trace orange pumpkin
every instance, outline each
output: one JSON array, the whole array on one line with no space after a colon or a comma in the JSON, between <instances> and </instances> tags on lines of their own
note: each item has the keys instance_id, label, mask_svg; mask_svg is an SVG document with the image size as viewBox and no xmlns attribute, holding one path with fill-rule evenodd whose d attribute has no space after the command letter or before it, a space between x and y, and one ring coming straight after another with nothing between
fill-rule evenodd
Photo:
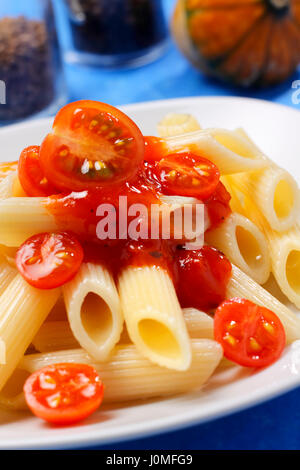
<instances>
[{"instance_id":1,"label":"orange pumpkin","mask_svg":"<svg viewBox=\"0 0 300 470\"><path fill-rule=\"evenodd\" d=\"M193 64L208 74L241 86L259 85L264 86L278 83L289 77L295 70L300 60L300 0L178 0L173 19L172 28L175 39L183 52Z\"/></svg>"}]
</instances>

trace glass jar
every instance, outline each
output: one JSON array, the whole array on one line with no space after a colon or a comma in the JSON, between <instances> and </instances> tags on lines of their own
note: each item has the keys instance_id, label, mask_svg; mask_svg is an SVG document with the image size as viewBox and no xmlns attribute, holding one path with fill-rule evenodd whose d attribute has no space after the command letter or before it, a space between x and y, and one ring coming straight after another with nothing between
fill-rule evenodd
<instances>
[{"instance_id":1,"label":"glass jar","mask_svg":"<svg viewBox=\"0 0 300 470\"><path fill-rule=\"evenodd\" d=\"M67 57L68 61L107 66L117 66L131 64L138 65L155 59L163 52L167 43L167 27L162 6L162 0L63 0L66 7L70 30Z\"/></svg>"},{"instance_id":2,"label":"glass jar","mask_svg":"<svg viewBox=\"0 0 300 470\"><path fill-rule=\"evenodd\" d=\"M11 123L31 116L53 114L66 102L66 89L62 71L62 65L60 51L57 38L54 18L51 0L0 0L0 124Z\"/></svg>"}]
</instances>

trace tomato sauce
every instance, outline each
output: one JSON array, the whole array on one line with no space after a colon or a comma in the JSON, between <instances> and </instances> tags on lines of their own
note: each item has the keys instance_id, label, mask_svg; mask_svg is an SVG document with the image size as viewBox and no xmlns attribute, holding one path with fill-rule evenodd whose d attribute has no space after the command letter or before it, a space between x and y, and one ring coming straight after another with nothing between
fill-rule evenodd
<instances>
[{"instance_id":1,"label":"tomato sauce","mask_svg":"<svg viewBox=\"0 0 300 470\"><path fill-rule=\"evenodd\" d=\"M137 170L136 176L128 181L105 185L101 188L91 185L76 191L50 196L45 202L45 207L55 218L59 230L70 231L78 237L84 249L84 260L96 263L102 263L109 267L115 277L125 266L157 266L168 271L172 278L182 305L196 307L208 310L214 307L225 298L225 293L231 271L231 266L228 260L216 250L212 253L206 247L197 251L193 258L189 250L180 250L180 244L185 240L175 240L172 236L172 226L170 237L166 240L162 239L161 226L161 215L158 220L159 228L159 240L151 238L152 219L151 205L162 205L160 198L162 194L170 194L163 184L163 179L155 166L169 153L165 140L154 137L145 137L145 150L143 162L136 162ZM181 153L172 171L173 160L162 170L168 179L167 186L176 189L176 181L171 178L174 172L184 195L193 197L201 191L203 198L197 197L198 201L205 204L210 220L210 230L220 225L231 212L229 204L230 195L219 179L218 169L209 161L205 161L198 173L194 171L202 157L196 156L192 162L194 167L188 165L187 156ZM127 212L133 204L142 204L146 212L140 212L136 205L134 212ZM132 222L136 223L136 237L131 237L129 231ZM208 162L207 173L202 168ZM100 237L98 230L101 223L102 231ZM65 187L72 186L72 178ZM54 182L55 179L49 170L49 174ZM191 187L188 182L193 175ZM113 231L108 234L108 227ZM138 229L139 221L143 222ZM202 295L203 303L199 301Z\"/></svg>"}]
</instances>

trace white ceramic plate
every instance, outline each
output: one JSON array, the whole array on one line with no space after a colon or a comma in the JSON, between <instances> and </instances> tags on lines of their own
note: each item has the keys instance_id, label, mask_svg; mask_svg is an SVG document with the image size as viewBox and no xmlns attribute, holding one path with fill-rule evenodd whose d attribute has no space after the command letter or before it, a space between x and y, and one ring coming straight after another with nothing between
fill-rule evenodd
<instances>
[{"instance_id":1,"label":"white ceramic plate","mask_svg":"<svg viewBox=\"0 0 300 470\"><path fill-rule=\"evenodd\" d=\"M128 439L143 437L151 434L163 432L206 421L249 407L283 393L300 385L300 340L286 349L281 359L269 368L255 373L239 368L216 374L212 380L199 392L172 398L132 404L123 407L103 408L81 424L66 428L54 428L27 413L0 412L0 449L39 448L71 448L110 443ZM215 98L193 98L146 103L122 107L137 123L145 134L155 134L157 122L167 113L172 111L193 113L204 127L219 126L229 128L244 127L266 153L275 161L286 168L300 181L300 169L298 136L300 127L300 113L296 110L267 102L250 99L213 97ZM27 145L38 144L49 129L52 120L46 119L16 125L0 130L1 160L16 160L21 150Z\"/></svg>"}]
</instances>

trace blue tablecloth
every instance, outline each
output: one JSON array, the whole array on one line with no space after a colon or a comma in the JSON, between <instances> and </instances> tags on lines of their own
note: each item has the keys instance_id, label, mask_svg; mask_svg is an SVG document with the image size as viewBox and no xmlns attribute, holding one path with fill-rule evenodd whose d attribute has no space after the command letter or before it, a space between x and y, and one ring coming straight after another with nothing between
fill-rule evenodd
<instances>
[{"instance_id":1,"label":"blue tablecloth","mask_svg":"<svg viewBox=\"0 0 300 470\"><path fill-rule=\"evenodd\" d=\"M177 50L171 40L170 46L165 55L155 62L140 68L125 70L105 70L81 66L65 65L70 101L81 99L96 99L118 105L136 102L191 96L228 95L247 96L271 100L275 102L297 107L292 101L292 82L300 78L300 72L282 85L267 90L249 91L224 86L216 81L206 78L193 69ZM103 447L107 449L258 449L300 449L300 388L281 397L264 404L206 424L175 432ZM174 0L164 0L167 15L169 16L175 2Z\"/></svg>"}]
</instances>

